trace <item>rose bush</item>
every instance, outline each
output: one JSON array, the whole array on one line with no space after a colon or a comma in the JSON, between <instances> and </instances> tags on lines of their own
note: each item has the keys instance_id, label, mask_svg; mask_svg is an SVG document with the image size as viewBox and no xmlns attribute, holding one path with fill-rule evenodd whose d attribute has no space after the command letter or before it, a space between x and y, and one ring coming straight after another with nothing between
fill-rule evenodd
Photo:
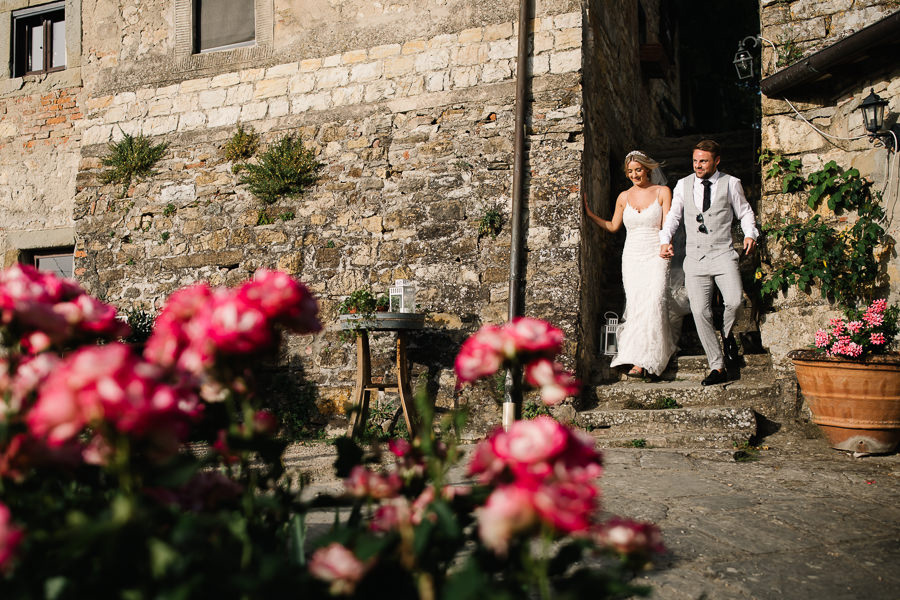
<instances>
[{"instance_id":1,"label":"rose bush","mask_svg":"<svg viewBox=\"0 0 900 600\"><path fill-rule=\"evenodd\" d=\"M93 300L76 284L21 266L0 272L0 334L4 351L0 363L0 597L5 599L128 598L262 598L283 596L286 590L297 597L374 597L388 592L394 598L485 598L620 596L642 591L627 584L633 569L661 549L658 530L651 524L599 519L601 457L590 438L547 417L515 423L508 431L496 430L473 449L466 482L450 482L448 471L461 455L454 435L465 417L454 412L411 442L397 439L388 444L394 467L379 468L378 453L367 454L350 439L339 439L338 472L346 479L344 496L303 500L297 482L285 473L282 460L287 441L277 436L277 419L255 392L254 373L261 359L275 357L283 332L306 334L320 330L316 300L302 284L283 273L262 270L238 288L212 288L202 283L174 292L160 312L142 354L116 339L128 334L114 307ZM563 345L561 332L541 320L521 319L501 327L487 327L464 344L456 365L461 381L473 381L511 364L526 366L525 375L551 404L574 392L574 380L553 361ZM318 505L349 506L328 533L308 540L304 515ZM429 404L419 402L426 424L433 421Z\"/></svg>"}]
</instances>

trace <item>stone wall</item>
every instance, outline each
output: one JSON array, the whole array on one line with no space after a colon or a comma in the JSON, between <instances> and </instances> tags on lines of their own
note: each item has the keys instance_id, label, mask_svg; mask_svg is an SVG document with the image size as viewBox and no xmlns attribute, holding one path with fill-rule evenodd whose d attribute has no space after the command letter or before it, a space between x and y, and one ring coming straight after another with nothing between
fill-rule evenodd
<instances>
[{"instance_id":1,"label":"stone wall","mask_svg":"<svg viewBox=\"0 0 900 600\"><path fill-rule=\"evenodd\" d=\"M459 30L437 29L436 21L419 25L424 37L413 37L402 27L366 46L289 43L281 47L276 34L271 62L295 51L294 60L207 72L205 65L177 80L173 70L148 71L140 86L136 72L162 60L163 53L136 40L172 41L167 14L150 14L159 3L129 4L118 11L127 24L119 48L108 37L86 44L84 114L74 208L78 242L77 277L95 293L116 304L156 310L172 290L200 279L216 285L238 283L262 265L287 270L305 281L319 297L327 330L316 337L292 340L282 358L292 381L312 381L319 385L310 399L322 415L341 414L356 372L352 345L341 341L336 325L336 304L351 291L362 287L384 293L395 278L413 278L419 286L417 301L428 316L428 329L412 338L413 376L429 386L441 407L474 401L483 411L482 429L500 420L487 388L456 396L451 363L460 342L482 323L505 321L508 295L509 209L512 181L517 25L514 19L499 22L473 2ZM583 148L582 97L582 16L577 3L547 2L541 6L568 8L566 13L539 12L534 20L528 132L525 313L553 321L569 336L568 361L571 366L580 331L580 188ZM250 195L220 151L239 123L256 129L265 146L287 133L299 135L323 164L318 184L302 196L266 206ZM170 145L153 178L136 183L120 198L121 186L99 184L100 159L121 132L144 134ZM382 335L373 346L376 375L390 378L390 340ZM498 237L478 236L478 223L487 209L500 210L504 228ZM276 28L288 26L284 7L275 2ZM343 33L342 43L370 38ZM428 5L459 7L462 3L433 2ZM395 24L411 19L393 15Z\"/></svg>"},{"instance_id":2,"label":"stone wall","mask_svg":"<svg viewBox=\"0 0 900 600\"><path fill-rule=\"evenodd\" d=\"M877 147L868 139L836 139L823 136L801 120L784 99L763 97L762 146L802 160L804 173L817 170L832 159L846 168L854 167L874 181L874 189L884 192L883 204L888 212L887 233L896 240L900 231L900 224L895 217L898 202L897 183L898 172L897 153L890 154L882 147ZM897 10L897 3L889 1L835 1L798 0L791 2L761 2L762 36L780 44L785 40L793 40L806 55L821 49ZM858 105L871 89L891 103L885 113L895 115L900 111L900 69L894 68L887 72L867 73L862 68L856 81L846 83L833 97L800 101L787 97L807 120L826 133L837 138L857 138L865 134ZM811 296L792 289L775 300L775 311L765 315L761 325L763 344L770 350L776 367L789 370L791 363L784 357L789 350L810 344L816 329L837 311L821 299L817 290ZM776 223L782 216L811 217L803 198L782 194L776 182L766 181L759 218L766 224ZM890 302L900 299L900 273L895 250L888 265ZM764 76L774 73L774 53L766 46L764 53Z\"/></svg>"},{"instance_id":3,"label":"stone wall","mask_svg":"<svg viewBox=\"0 0 900 600\"><path fill-rule=\"evenodd\" d=\"M638 4L626 0L590 2L589 20L585 28L585 141L584 188L593 210L603 218L611 218L618 194L629 185L622 168L625 155L631 150L646 148L648 143L663 136L666 125L658 107L663 97L677 104L678 94L678 68L673 56L663 77L651 77L640 62ZM582 374L595 382L612 377L600 345L605 311L613 311L621 317L624 309L624 295L621 283L621 249L625 235L623 231L612 236L587 219L582 224L582 246L581 269L582 274L583 338L578 357ZM647 42L659 43L659 2L643 2L647 17Z\"/></svg>"}]
</instances>

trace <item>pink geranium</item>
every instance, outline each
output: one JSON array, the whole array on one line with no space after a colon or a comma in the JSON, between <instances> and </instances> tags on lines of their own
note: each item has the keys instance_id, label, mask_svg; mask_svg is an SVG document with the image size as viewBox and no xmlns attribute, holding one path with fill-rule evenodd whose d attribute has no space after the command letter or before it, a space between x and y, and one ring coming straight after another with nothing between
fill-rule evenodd
<instances>
[{"instance_id":1,"label":"pink geranium","mask_svg":"<svg viewBox=\"0 0 900 600\"><path fill-rule=\"evenodd\" d=\"M353 553L344 546L335 541L329 545L319 549L312 555L309 565L309 572L314 577L330 584L329 592L334 595L350 595L366 573L368 566L357 558Z\"/></svg>"},{"instance_id":2,"label":"pink geranium","mask_svg":"<svg viewBox=\"0 0 900 600\"><path fill-rule=\"evenodd\" d=\"M23 533L21 529L12 524L10 511L6 505L0 503L0 573L8 572L11 568L18 547L22 541L23 537Z\"/></svg>"},{"instance_id":3,"label":"pink geranium","mask_svg":"<svg viewBox=\"0 0 900 600\"><path fill-rule=\"evenodd\" d=\"M884 353L893 345L898 332L898 316L900 309L896 306L889 307L884 299L875 301L863 310L847 310L845 319L832 318L829 323L830 329L817 330L814 340L814 347L819 351L831 356L853 358L860 358L869 353Z\"/></svg>"}]
</instances>

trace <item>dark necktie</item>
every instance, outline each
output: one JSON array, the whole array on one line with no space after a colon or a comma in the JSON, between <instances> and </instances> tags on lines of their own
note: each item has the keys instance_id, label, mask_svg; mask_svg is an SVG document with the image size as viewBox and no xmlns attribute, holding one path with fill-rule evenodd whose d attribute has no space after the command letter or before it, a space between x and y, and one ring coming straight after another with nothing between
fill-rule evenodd
<instances>
[{"instance_id":1,"label":"dark necktie","mask_svg":"<svg viewBox=\"0 0 900 600\"><path fill-rule=\"evenodd\" d=\"M712 182L707 179L703 179L701 182L704 187L703 192L703 200L702 211L705 212L710 208L711 202L711 188Z\"/></svg>"}]
</instances>

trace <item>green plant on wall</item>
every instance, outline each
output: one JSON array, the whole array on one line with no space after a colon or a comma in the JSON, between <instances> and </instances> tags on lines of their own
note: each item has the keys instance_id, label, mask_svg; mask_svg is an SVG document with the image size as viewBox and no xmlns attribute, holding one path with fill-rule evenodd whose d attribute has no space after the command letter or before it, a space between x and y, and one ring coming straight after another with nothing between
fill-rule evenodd
<instances>
[{"instance_id":1,"label":"green plant on wall","mask_svg":"<svg viewBox=\"0 0 900 600\"><path fill-rule=\"evenodd\" d=\"M797 44L795 40L788 38L781 38L779 41L779 47L777 53L776 67L784 67L790 65L799 60L803 57L803 51Z\"/></svg>"},{"instance_id":2,"label":"green plant on wall","mask_svg":"<svg viewBox=\"0 0 900 600\"><path fill-rule=\"evenodd\" d=\"M793 286L807 293L815 286L819 288L822 296L849 308L873 298L884 275L885 262L891 253L893 242L880 224L884 218L884 212L879 203L880 195L871 190L871 181L861 177L857 169L844 169L832 161L804 178L800 173L799 162L786 159L780 154L764 151L760 160L767 167L766 178L782 178L782 191L806 196L806 206L817 211L824 202L832 214L824 216L818 212L804 221L783 219L779 225L765 228L770 253L776 246L779 252L777 259L766 256L756 274L761 295L766 299ZM856 213L856 220L841 218L842 213Z\"/></svg>"},{"instance_id":3,"label":"green plant on wall","mask_svg":"<svg viewBox=\"0 0 900 600\"><path fill-rule=\"evenodd\" d=\"M249 126L246 128L239 124L236 131L223 147L223 152L226 159L234 164L232 171L237 172L242 168L241 161L248 161L255 153L259 146L259 135Z\"/></svg>"},{"instance_id":4,"label":"green plant on wall","mask_svg":"<svg viewBox=\"0 0 900 600\"><path fill-rule=\"evenodd\" d=\"M500 232L502 228L502 217L500 213L497 209L492 208L485 210L479 222L478 234L479 236L490 235L495 238Z\"/></svg>"},{"instance_id":5,"label":"green plant on wall","mask_svg":"<svg viewBox=\"0 0 900 600\"><path fill-rule=\"evenodd\" d=\"M257 163L244 163L240 166L243 173L240 182L249 186L250 192L267 204L275 203L279 198L300 195L308 187L317 181L317 170L321 167L312 151L305 148L301 139L289 134L279 140L259 156Z\"/></svg>"},{"instance_id":6,"label":"green plant on wall","mask_svg":"<svg viewBox=\"0 0 900 600\"><path fill-rule=\"evenodd\" d=\"M153 144L149 138L141 134L134 136L123 132L123 138L117 142L108 143L108 154L101 159L102 165L108 168L100 176L100 181L105 184L110 183L121 183L123 187L120 197L125 197L132 180L149 176L153 173L152 168L164 155L168 147L168 143Z\"/></svg>"}]
</instances>

